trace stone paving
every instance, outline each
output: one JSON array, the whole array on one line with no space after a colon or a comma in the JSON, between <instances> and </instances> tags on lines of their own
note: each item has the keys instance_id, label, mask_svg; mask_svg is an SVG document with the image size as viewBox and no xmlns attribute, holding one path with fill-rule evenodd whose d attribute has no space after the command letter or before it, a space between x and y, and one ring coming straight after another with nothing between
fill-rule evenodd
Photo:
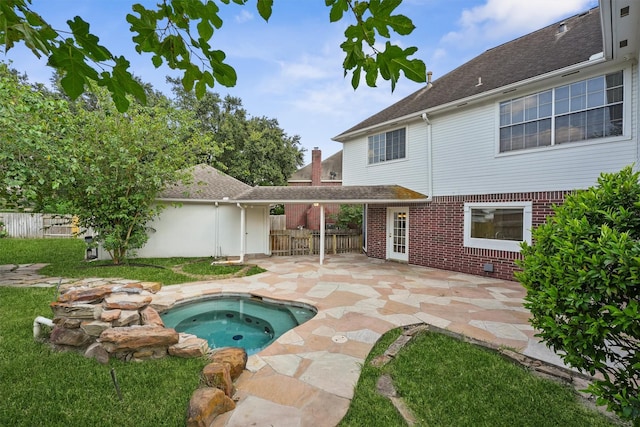
<instances>
[{"instance_id":1,"label":"stone paving","mask_svg":"<svg viewBox=\"0 0 640 427\"><path fill-rule=\"evenodd\" d=\"M247 369L236 382L238 403L236 410L219 417L213 426L335 426L342 418L348 409L360 371L360 367L375 343L382 334L394 328L423 322L493 344L510 348L536 358L561 365L561 360L533 338L534 331L528 322L529 314L522 304L525 292L519 283L371 259L361 255L338 255L326 257L324 266L319 266L317 257L275 257L257 260L258 264L269 271L258 275L237 279L166 286L154 298L154 306L161 308L182 300L194 299L217 293L247 292L264 297L303 302L317 307L318 313L313 319L285 334L263 351L249 358Z\"/></svg>"},{"instance_id":2,"label":"stone paving","mask_svg":"<svg viewBox=\"0 0 640 427\"><path fill-rule=\"evenodd\" d=\"M522 305L525 292L519 283L366 258L362 255L343 254L325 257L325 265L319 266L317 257L272 257L255 260L268 272L248 277L165 286L154 297L153 306L161 310L177 302L216 294L245 292L264 297L302 302L315 306L319 312L314 318L281 336L277 341L259 353L249 357L247 369L236 382L238 404L236 409L217 418L213 426L335 426L347 412L362 364L375 343L382 334L394 328L423 322L493 344L506 347L553 364L562 365L560 358L538 342L528 321L529 313ZM42 264L19 266L0 266L0 284L16 286L57 286L61 278L45 278L36 274Z\"/></svg>"}]
</instances>

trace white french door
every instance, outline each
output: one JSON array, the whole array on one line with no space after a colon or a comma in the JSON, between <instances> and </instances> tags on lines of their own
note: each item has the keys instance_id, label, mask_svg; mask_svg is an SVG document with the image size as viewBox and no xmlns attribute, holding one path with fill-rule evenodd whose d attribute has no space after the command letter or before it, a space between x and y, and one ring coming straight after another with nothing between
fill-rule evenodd
<instances>
[{"instance_id":1,"label":"white french door","mask_svg":"<svg viewBox=\"0 0 640 427\"><path fill-rule=\"evenodd\" d=\"M408 243L409 209L405 207L391 207L387 209L387 258L393 260L408 262Z\"/></svg>"}]
</instances>

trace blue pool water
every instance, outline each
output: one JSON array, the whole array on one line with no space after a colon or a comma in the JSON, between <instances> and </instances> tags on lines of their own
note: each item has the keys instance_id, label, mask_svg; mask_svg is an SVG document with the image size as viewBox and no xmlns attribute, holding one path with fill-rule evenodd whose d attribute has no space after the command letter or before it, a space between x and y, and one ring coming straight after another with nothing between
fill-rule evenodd
<instances>
[{"instance_id":1,"label":"blue pool water","mask_svg":"<svg viewBox=\"0 0 640 427\"><path fill-rule=\"evenodd\" d=\"M161 314L166 327L173 328L177 331L192 334L207 340L211 348L231 347L243 347L249 355L259 352L287 331L311 319L317 312L313 307L295 303L285 303L265 300L261 298L241 295L223 295L218 297L181 304Z\"/></svg>"}]
</instances>

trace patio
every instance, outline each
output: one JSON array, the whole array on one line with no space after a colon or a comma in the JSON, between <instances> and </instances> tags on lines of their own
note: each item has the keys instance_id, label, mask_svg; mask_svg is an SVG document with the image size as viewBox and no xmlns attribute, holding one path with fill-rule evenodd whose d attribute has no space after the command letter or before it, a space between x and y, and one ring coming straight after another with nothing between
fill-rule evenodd
<instances>
[{"instance_id":1,"label":"patio","mask_svg":"<svg viewBox=\"0 0 640 427\"><path fill-rule=\"evenodd\" d=\"M549 363L561 365L559 357L537 342L521 302L526 292L518 283L372 259L362 255L345 254L326 257L324 265L319 265L315 256L263 258L256 262L268 272L244 278L166 286L154 297L154 306L168 306L177 301L223 292L246 292L265 297L309 303L318 308L318 315L304 324L286 333L265 350L249 358L247 369L236 382L238 407L233 411L217 418L215 426L277 425L282 426L334 426L341 420L348 408L360 371L360 366L379 337L390 329L423 322L499 346L504 346Z\"/></svg>"}]
</instances>

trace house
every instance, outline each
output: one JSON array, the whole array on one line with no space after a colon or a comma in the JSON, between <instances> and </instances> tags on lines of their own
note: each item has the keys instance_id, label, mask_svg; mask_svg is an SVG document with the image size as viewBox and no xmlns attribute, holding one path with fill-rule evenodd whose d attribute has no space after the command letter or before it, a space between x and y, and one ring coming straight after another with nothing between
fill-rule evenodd
<instances>
[{"instance_id":1,"label":"house","mask_svg":"<svg viewBox=\"0 0 640 427\"><path fill-rule=\"evenodd\" d=\"M600 173L617 171L630 164L639 164L640 145L638 141L640 4L626 0L601 0L599 6L489 50L434 81L396 103L359 123L333 139L343 143L343 186L398 184L428 196L426 201L366 205L366 253L371 257L512 280L522 241L531 242L531 230L550 214L552 205L562 203L567 193L594 185Z\"/></svg>"},{"instance_id":2,"label":"house","mask_svg":"<svg viewBox=\"0 0 640 427\"><path fill-rule=\"evenodd\" d=\"M321 150L316 147L312 151L312 162L295 172L288 181L288 186L338 186L342 185L342 151L337 152L323 161ZM319 207L312 204L286 204L284 208L286 216L286 228L291 229L304 228L312 230L320 230L320 211ZM325 213L328 217L339 212L340 205L336 204L325 204Z\"/></svg>"},{"instance_id":3,"label":"house","mask_svg":"<svg viewBox=\"0 0 640 427\"><path fill-rule=\"evenodd\" d=\"M325 206L333 204L372 204L425 200L426 195L395 185L361 186L344 187L338 186L293 186L251 187L207 165L196 165L191 171L193 179L191 184L176 184L165 189L157 198L157 202L165 205L164 209L149 225L150 230L148 242L135 253L139 257L238 257L242 263L246 256L270 255L269 210L272 205L280 203L289 204L318 205L320 222L320 264L324 258ZM100 250L101 257L107 257L106 251Z\"/></svg>"},{"instance_id":4,"label":"house","mask_svg":"<svg viewBox=\"0 0 640 427\"><path fill-rule=\"evenodd\" d=\"M207 165L198 165L193 168L193 182L187 185L179 184L167 188L159 195L157 202L165 205L164 211L150 224L149 240L136 254L140 257L220 257L269 254L269 205L240 205L235 201L239 195L251 190L252 187Z\"/></svg>"}]
</instances>

